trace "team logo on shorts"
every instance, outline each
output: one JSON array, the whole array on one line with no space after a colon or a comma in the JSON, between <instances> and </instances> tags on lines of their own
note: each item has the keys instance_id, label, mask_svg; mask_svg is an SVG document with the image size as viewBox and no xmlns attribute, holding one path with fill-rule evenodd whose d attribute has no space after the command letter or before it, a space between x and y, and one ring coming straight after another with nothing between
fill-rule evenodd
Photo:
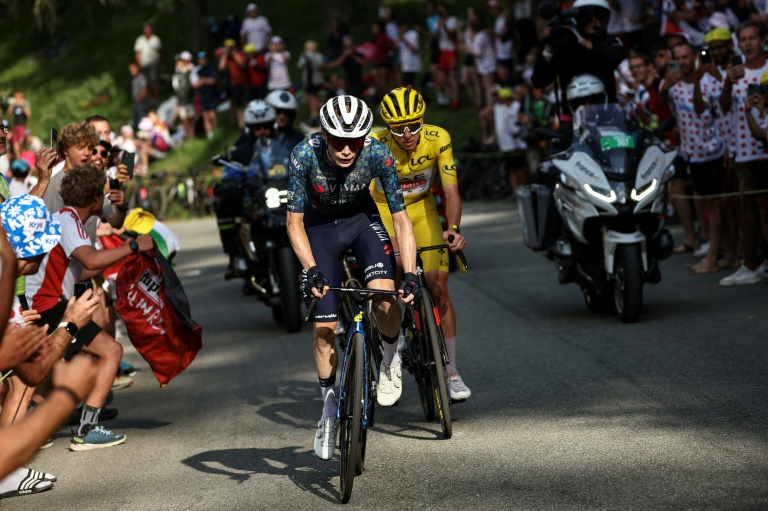
<instances>
[{"instance_id":1,"label":"team logo on shorts","mask_svg":"<svg viewBox=\"0 0 768 511\"><path fill-rule=\"evenodd\" d=\"M384 251L386 255L391 255L393 252L393 248L391 244L390 243L386 243L384 246Z\"/></svg>"}]
</instances>

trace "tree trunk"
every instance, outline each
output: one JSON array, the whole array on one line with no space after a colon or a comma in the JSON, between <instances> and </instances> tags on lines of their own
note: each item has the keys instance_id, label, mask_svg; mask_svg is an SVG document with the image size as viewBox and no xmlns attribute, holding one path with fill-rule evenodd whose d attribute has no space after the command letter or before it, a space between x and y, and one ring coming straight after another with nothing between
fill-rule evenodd
<instances>
[{"instance_id":1,"label":"tree trunk","mask_svg":"<svg viewBox=\"0 0 768 511\"><path fill-rule=\"evenodd\" d=\"M330 29L330 22L335 19L339 21L349 22L353 13L355 10L354 1L350 0L324 0L325 18L325 23L326 33L328 33Z\"/></svg>"},{"instance_id":2,"label":"tree trunk","mask_svg":"<svg viewBox=\"0 0 768 511\"><path fill-rule=\"evenodd\" d=\"M207 38L207 19L206 0L186 0L187 10L187 32L188 40L187 44L189 51L195 53L206 48Z\"/></svg>"}]
</instances>

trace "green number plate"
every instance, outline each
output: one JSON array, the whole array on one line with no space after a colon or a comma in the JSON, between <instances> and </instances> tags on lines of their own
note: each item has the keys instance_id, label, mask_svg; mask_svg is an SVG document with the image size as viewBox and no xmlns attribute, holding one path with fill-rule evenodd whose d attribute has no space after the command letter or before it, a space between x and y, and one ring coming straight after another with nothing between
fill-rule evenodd
<instances>
[{"instance_id":1,"label":"green number plate","mask_svg":"<svg viewBox=\"0 0 768 511\"><path fill-rule=\"evenodd\" d=\"M601 144L601 150L634 148L634 140L632 136L628 135L618 135L614 136L608 136L600 138Z\"/></svg>"}]
</instances>

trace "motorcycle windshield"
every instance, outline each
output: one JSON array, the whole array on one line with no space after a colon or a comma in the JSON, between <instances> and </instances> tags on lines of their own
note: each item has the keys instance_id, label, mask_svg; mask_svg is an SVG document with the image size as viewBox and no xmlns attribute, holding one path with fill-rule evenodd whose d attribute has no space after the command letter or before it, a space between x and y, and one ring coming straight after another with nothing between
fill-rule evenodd
<instances>
[{"instance_id":1,"label":"motorcycle windshield","mask_svg":"<svg viewBox=\"0 0 768 511\"><path fill-rule=\"evenodd\" d=\"M625 177L633 171L632 161L635 150L635 137L626 126L624 110L617 104L609 104L605 105L585 105L580 107L574 116L574 138L589 146L596 160L602 164L606 173L617 176Z\"/></svg>"}]
</instances>

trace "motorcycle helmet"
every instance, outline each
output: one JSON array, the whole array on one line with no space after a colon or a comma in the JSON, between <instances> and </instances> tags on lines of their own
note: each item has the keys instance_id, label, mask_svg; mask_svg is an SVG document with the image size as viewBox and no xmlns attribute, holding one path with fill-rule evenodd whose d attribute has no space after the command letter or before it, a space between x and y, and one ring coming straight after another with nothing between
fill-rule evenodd
<instances>
[{"instance_id":1,"label":"motorcycle helmet","mask_svg":"<svg viewBox=\"0 0 768 511\"><path fill-rule=\"evenodd\" d=\"M345 95L331 98L324 104L320 111L320 121L322 130L333 137L342 138L360 138L366 136L371 130L373 117L372 113L364 101L353 96Z\"/></svg>"},{"instance_id":2,"label":"motorcycle helmet","mask_svg":"<svg viewBox=\"0 0 768 511\"><path fill-rule=\"evenodd\" d=\"M578 108L583 105L588 104L594 105L599 104L607 104L607 97L604 84L598 78L593 75L587 74L580 74L573 77L568 86L566 94L569 107L572 113L575 113Z\"/></svg>"},{"instance_id":3,"label":"motorcycle helmet","mask_svg":"<svg viewBox=\"0 0 768 511\"><path fill-rule=\"evenodd\" d=\"M298 108L297 102L294 96L290 92L281 90L275 90L268 94L265 99L266 102L277 110L283 109L284 110L291 110L295 112Z\"/></svg>"},{"instance_id":4,"label":"motorcycle helmet","mask_svg":"<svg viewBox=\"0 0 768 511\"><path fill-rule=\"evenodd\" d=\"M577 27L579 31L593 18L597 18L601 23L599 31L604 34L608 23L611 11L610 6L607 0L576 0L571 8L579 10L577 18Z\"/></svg>"},{"instance_id":5,"label":"motorcycle helmet","mask_svg":"<svg viewBox=\"0 0 768 511\"><path fill-rule=\"evenodd\" d=\"M426 105L422 96L418 91L414 90L410 87L399 87L388 93L383 99L380 106L380 114L383 121L388 124L400 124L421 119L425 115Z\"/></svg>"},{"instance_id":6,"label":"motorcycle helmet","mask_svg":"<svg viewBox=\"0 0 768 511\"><path fill-rule=\"evenodd\" d=\"M244 112L244 124L249 127L260 125L270 122L274 123L276 116L276 111L272 106L263 100L258 99L249 102Z\"/></svg>"}]
</instances>

